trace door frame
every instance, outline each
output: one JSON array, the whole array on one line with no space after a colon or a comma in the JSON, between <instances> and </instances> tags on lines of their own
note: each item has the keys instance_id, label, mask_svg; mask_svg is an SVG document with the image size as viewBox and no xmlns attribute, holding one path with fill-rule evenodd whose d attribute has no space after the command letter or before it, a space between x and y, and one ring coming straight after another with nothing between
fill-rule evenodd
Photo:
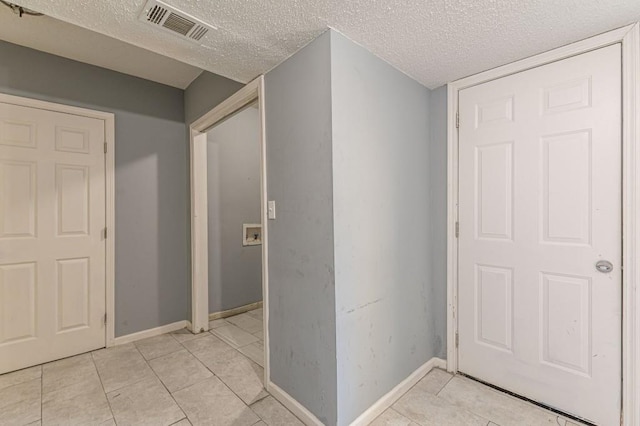
<instances>
[{"instance_id":1,"label":"door frame","mask_svg":"<svg viewBox=\"0 0 640 426\"><path fill-rule=\"evenodd\" d=\"M190 171L191 193L191 275L192 297L191 330L195 334L209 330L208 275L208 232L207 167L207 137L206 132L219 123L253 102L257 101L260 121L260 134L259 138L260 154L262 243L262 276L264 339L264 365L265 383L269 383L270 374L268 320L268 244L267 209L267 184L264 93L264 76L260 76L246 85L210 111L202 116L190 125Z\"/></svg>"},{"instance_id":2,"label":"door frame","mask_svg":"<svg viewBox=\"0 0 640 426\"><path fill-rule=\"evenodd\" d=\"M30 98L0 93L0 102L20 106L97 119L104 121L104 142L106 150L105 155L105 261L105 310L106 314L105 323L106 327L105 338L105 347L113 347L115 340L115 154L115 115L111 113Z\"/></svg>"},{"instance_id":3,"label":"door frame","mask_svg":"<svg viewBox=\"0 0 640 426\"><path fill-rule=\"evenodd\" d=\"M448 84L447 138L448 156L447 197L447 370L453 373L458 372L457 323L458 297L458 243L456 232L458 217L458 96L460 90L617 43L622 44L622 87L623 223L622 236L623 240L622 309L622 411L621 424L628 426L640 424L640 23L636 23L474 75L457 80Z\"/></svg>"}]
</instances>

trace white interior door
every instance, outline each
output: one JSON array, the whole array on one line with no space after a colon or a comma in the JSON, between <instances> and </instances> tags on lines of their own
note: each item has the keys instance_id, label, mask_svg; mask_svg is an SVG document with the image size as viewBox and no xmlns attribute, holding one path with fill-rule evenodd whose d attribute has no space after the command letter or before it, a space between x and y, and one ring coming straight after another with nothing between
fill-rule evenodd
<instances>
[{"instance_id":1,"label":"white interior door","mask_svg":"<svg viewBox=\"0 0 640 426\"><path fill-rule=\"evenodd\" d=\"M80 116L0 103L0 373L6 372L88 351L105 346L105 244L103 231L105 226L105 157L103 146L105 135L104 121Z\"/></svg>"},{"instance_id":2,"label":"white interior door","mask_svg":"<svg viewBox=\"0 0 640 426\"><path fill-rule=\"evenodd\" d=\"M617 44L466 89L459 92L459 281L458 285L459 371L558 409L604 425L619 424L621 400L621 192L621 47ZM610 261L613 270L601 272L595 268L598 261Z\"/></svg>"}]
</instances>

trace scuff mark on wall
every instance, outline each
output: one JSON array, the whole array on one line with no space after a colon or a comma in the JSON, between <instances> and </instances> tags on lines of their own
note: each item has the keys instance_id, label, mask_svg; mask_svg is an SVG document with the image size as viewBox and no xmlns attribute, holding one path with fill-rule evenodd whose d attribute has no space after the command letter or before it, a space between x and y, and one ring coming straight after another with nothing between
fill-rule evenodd
<instances>
[{"instance_id":1,"label":"scuff mark on wall","mask_svg":"<svg viewBox=\"0 0 640 426\"><path fill-rule=\"evenodd\" d=\"M375 300L359 306L355 308L351 309L345 312L348 314L352 313L358 310L365 308L369 306L377 303L383 300L382 298L379 298Z\"/></svg>"}]
</instances>

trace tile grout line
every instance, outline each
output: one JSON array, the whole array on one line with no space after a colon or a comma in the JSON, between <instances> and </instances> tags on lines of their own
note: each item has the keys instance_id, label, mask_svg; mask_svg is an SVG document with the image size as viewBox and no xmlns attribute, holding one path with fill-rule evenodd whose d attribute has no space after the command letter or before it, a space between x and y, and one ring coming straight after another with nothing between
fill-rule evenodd
<instances>
[{"instance_id":1,"label":"tile grout line","mask_svg":"<svg viewBox=\"0 0 640 426\"><path fill-rule=\"evenodd\" d=\"M167 392L178 408L183 414L184 418L177 421L174 424L186 419L191 423L187 415L176 399L174 398L173 393L169 391L169 390L162 380L151 366L149 362L140 352L137 347L136 348L142 357L154 376L160 383ZM171 336L177 343L190 353L187 348L173 336ZM173 333L166 333L170 335Z\"/></svg>"},{"instance_id":2,"label":"tile grout line","mask_svg":"<svg viewBox=\"0 0 640 426\"><path fill-rule=\"evenodd\" d=\"M254 401L249 404L245 403L243 399L235 392L230 388L224 380L216 375L222 383L248 407L260 420L253 425L259 423L262 421L266 422L260 415L253 410L252 406L265 399L269 397L273 397L266 389L263 382L262 384L262 388L265 392L265 396ZM242 346L236 347L229 342L222 336L212 333L214 329L208 330L213 336L218 338L227 344L234 350L251 363L257 365L261 368L264 368L251 359L239 350L240 349L256 342L252 342ZM249 334L252 335L249 331L231 322L227 321L232 325ZM301 420L285 407L283 406L287 412L291 413L296 419ZM264 353L264 347L263 350Z\"/></svg>"},{"instance_id":3,"label":"tile grout line","mask_svg":"<svg viewBox=\"0 0 640 426\"><path fill-rule=\"evenodd\" d=\"M445 388L453 379L456 375L451 375L451 376L443 386L436 392L435 396L438 397L439 397L439 395Z\"/></svg>"},{"instance_id":4,"label":"tile grout line","mask_svg":"<svg viewBox=\"0 0 640 426\"><path fill-rule=\"evenodd\" d=\"M251 408L252 405L272 395L267 391L263 383L262 389L266 392L264 396L248 404L234 391L229 386L226 382L208 367L199 359L186 347L182 346L193 356L209 371L232 393L249 409L260 419L257 423L265 420ZM258 365L261 368L263 368L256 363L241 352L240 353L239 349L232 345L220 336L213 334L210 329L208 333L212 334L214 337L218 338L226 344L233 350L234 350L251 363ZM195 383L180 390L186 389L196 384ZM204 379L196 383L204 381ZM237 327L241 329L243 328Z\"/></svg>"},{"instance_id":5,"label":"tile grout line","mask_svg":"<svg viewBox=\"0 0 640 426\"><path fill-rule=\"evenodd\" d=\"M95 360L93 356L93 352L89 354L93 365L95 369L101 385L102 390L110 410L114 423L117 425L117 422L114 415L112 407L106 392L102 378L96 364L95 365Z\"/></svg>"}]
</instances>

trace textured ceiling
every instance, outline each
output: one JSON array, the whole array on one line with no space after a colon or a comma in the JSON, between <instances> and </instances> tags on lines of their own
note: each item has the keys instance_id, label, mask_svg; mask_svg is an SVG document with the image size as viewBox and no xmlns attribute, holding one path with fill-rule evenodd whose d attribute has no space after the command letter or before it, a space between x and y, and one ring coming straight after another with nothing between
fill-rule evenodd
<instances>
[{"instance_id":1,"label":"textured ceiling","mask_svg":"<svg viewBox=\"0 0 640 426\"><path fill-rule=\"evenodd\" d=\"M336 29L428 87L436 87L449 81L522 58L640 20L640 0L260 0L165 0L170 4L219 28L205 37L202 46L166 33L137 21L146 0L17 0L23 5L68 22L84 27L239 81L246 82L274 67L330 26Z\"/></svg>"},{"instance_id":2,"label":"textured ceiling","mask_svg":"<svg viewBox=\"0 0 640 426\"><path fill-rule=\"evenodd\" d=\"M203 71L199 68L98 33L48 17L26 17L20 18L9 9L0 5L0 39L16 44L135 76L179 88L184 89Z\"/></svg>"}]
</instances>

